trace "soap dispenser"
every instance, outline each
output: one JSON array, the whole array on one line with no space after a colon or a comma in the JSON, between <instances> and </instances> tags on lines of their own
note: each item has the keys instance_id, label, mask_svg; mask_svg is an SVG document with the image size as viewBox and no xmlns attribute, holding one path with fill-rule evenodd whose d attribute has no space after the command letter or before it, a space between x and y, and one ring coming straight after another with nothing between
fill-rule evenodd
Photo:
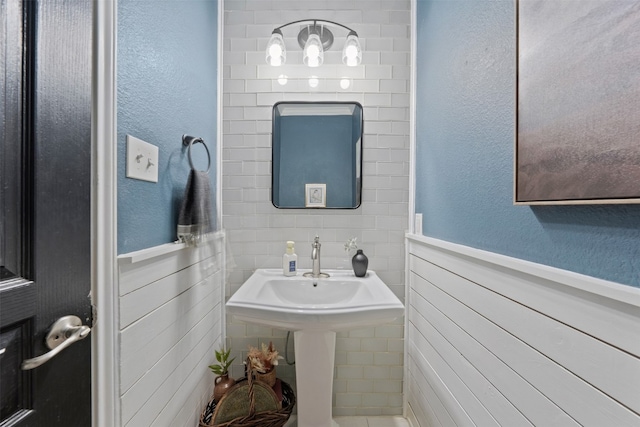
<instances>
[{"instance_id":1,"label":"soap dispenser","mask_svg":"<svg viewBox=\"0 0 640 427\"><path fill-rule=\"evenodd\" d=\"M283 256L283 275L288 276L295 276L297 272L297 256L294 251L294 241L287 241L287 245L286 252Z\"/></svg>"}]
</instances>

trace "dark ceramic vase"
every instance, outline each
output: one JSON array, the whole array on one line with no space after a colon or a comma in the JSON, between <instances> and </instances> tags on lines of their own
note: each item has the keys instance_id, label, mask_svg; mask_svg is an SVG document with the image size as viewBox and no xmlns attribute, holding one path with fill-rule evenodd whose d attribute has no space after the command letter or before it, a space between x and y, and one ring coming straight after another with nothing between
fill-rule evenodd
<instances>
[{"instance_id":1,"label":"dark ceramic vase","mask_svg":"<svg viewBox=\"0 0 640 427\"><path fill-rule=\"evenodd\" d=\"M368 266L368 259L361 249L358 249L357 252L352 259L352 264L355 276L360 277L364 277L366 274Z\"/></svg>"}]
</instances>

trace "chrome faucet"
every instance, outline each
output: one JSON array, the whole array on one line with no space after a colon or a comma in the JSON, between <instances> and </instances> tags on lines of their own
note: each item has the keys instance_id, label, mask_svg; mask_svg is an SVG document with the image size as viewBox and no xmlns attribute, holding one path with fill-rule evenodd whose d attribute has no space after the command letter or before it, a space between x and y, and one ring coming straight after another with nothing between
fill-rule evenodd
<instances>
[{"instance_id":1,"label":"chrome faucet","mask_svg":"<svg viewBox=\"0 0 640 427\"><path fill-rule=\"evenodd\" d=\"M320 265L320 251L321 245L319 241L319 237L317 234L312 245L311 257L312 263L312 272L307 272L303 274L304 277L321 278L328 278L329 274L321 272Z\"/></svg>"}]
</instances>

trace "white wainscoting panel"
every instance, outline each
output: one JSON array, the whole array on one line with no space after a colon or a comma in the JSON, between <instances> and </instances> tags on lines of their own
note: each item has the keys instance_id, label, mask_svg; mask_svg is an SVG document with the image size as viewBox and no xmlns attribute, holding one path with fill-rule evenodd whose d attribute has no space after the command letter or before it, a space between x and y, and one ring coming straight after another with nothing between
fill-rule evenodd
<instances>
[{"instance_id":1,"label":"white wainscoting panel","mask_svg":"<svg viewBox=\"0 0 640 427\"><path fill-rule=\"evenodd\" d=\"M121 425L133 427L144 426L196 426L201 412L212 394L214 377L207 366L215 362L214 351L224 343L224 233L216 233L213 238L196 247L165 245L119 256L119 276L120 304L119 308Z\"/></svg>"},{"instance_id":2,"label":"white wainscoting panel","mask_svg":"<svg viewBox=\"0 0 640 427\"><path fill-rule=\"evenodd\" d=\"M407 401L415 426L640 426L640 290L574 273L426 237L409 235L407 240L409 256L409 285L407 307L408 354Z\"/></svg>"}]
</instances>

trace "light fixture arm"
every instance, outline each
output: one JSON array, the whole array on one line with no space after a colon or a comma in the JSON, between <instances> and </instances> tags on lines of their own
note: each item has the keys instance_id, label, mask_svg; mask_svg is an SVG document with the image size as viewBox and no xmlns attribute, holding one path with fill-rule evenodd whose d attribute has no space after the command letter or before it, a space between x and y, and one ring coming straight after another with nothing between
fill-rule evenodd
<instances>
[{"instance_id":1,"label":"light fixture arm","mask_svg":"<svg viewBox=\"0 0 640 427\"><path fill-rule=\"evenodd\" d=\"M290 25L306 23L312 23L315 27L317 23L321 23L330 24L347 30L353 33L357 37L357 33L352 29L342 24L333 21L318 19L305 19L291 22L278 27L273 30L279 30Z\"/></svg>"}]
</instances>

